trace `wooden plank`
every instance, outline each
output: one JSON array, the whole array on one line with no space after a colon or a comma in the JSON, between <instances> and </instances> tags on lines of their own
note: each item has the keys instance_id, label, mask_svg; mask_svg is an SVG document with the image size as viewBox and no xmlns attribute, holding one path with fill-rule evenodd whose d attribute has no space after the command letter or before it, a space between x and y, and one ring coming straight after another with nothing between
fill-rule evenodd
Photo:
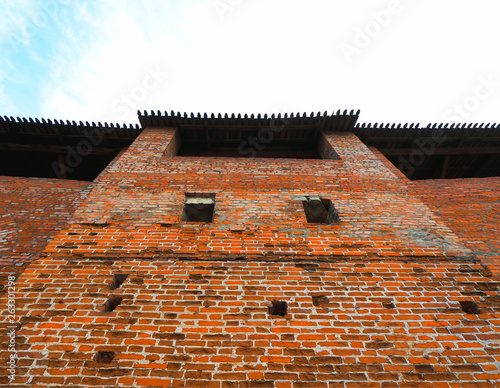
<instances>
[{"instance_id":1,"label":"wooden plank","mask_svg":"<svg viewBox=\"0 0 500 388\"><path fill-rule=\"evenodd\" d=\"M475 147L473 148L438 148L429 154L434 155L470 155L493 154L500 154L500 147ZM379 149L382 154L387 155L409 155L416 152L418 153L423 152L416 148L383 148Z\"/></svg>"},{"instance_id":2,"label":"wooden plank","mask_svg":"<svg viewBox=\"0 0 500 388\"><path fill-rule=\"evenodd\" d=\"M27 144L22 144L0 143L0 151L32 152L60 153L66 154L68 145L59 145ZM123 147L117 148L92 147L92 154L97 155L118 154L122 149Z\"/></svg>"},{"instance_id":3,"label":"wooden plank","mask_svg":"<svg viewBox=\"0 0 500 388\"><path fill-rule=\"evenodd\" d=\"M440 179L445 179L450 159L450 155L446 155L444 159L443 165L440 176Z\"/></svg>"}]
</instances>

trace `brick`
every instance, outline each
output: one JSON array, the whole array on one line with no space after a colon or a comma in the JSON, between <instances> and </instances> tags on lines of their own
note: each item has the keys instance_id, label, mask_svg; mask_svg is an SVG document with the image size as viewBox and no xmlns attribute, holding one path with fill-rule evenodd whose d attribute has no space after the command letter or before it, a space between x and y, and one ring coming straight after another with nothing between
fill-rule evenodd
<instances>
[{"instance_id":1,"label":"brick","mask_svg":"<svg viewBox=\"0 0 500 388\"><path fill-rule=\"evenodd\" d=\"M11 204L26 227L25 246L12 263L25 263L16 282L16 316L21 319L16 345L23 356L18 368L20 376L33 376L32 386L82 386L263 387L430 387L487 386L498 377L499 352L492 344L497 341L500 311L494 235L496 225L499 178L409 182L373 150L368 149L353 133L319 133L323 156L337 154L341 159L260 159L175 156L177 131L171 128L148 128L90 187L65 181L0 179L0 207ZM180 221L185 192L216 193L214 221L210 223L187 223ZM300 199L304 194L329 198L339 212L339 224L308 224ZM274 299L288 302L286 316L269 316L268 306ZM466 314L459 308L462 300L475 300L482 314ZM103 311L102 305L112 296L124 298L112 313ZM98 351L116 352L108 364L95 359ZM130 275L117 289L109 288L116 274ZM1 337L0 359L8 357L5 338ZM35 213L39 207L47 211L33 216L36 225L30 225L29 213ZM17 195L26 203L13 203Z\"/></svg>"}]
</instances>

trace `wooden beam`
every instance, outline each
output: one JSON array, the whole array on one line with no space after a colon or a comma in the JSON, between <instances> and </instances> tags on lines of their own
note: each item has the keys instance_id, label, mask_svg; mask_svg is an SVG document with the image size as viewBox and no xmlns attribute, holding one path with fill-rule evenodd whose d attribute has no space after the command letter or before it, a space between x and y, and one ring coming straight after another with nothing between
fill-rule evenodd
<instances>
[{"instance_id":1,"label":"wooden beam","mask_svg":"<svg viewBox=\"0 0 500 388\"><path fill-rule=\"evenodd\" d=\"M22 144L4 143L0 143L0 151L30 152L57 153L61 153L66 154L68 148L75 149L75 147L56 145L30 144ZM93 146L92 149L92 155L101 155L118 154L124 147L114 148L109 148L97 147Z\"/></svg>"},{"instance_id":2,"label":"wooden beam","mask_svg":"<svg viewBox=\"0 0 500 388\"><path fill-rule=\"evenodd\" d=\"M399 142L404 142L413 141L417 139L423 140L421 137L411 136L399 136L395 135L381 136L375 136L369 135L363 136L362 134L358 134L357 135L355 131L354 134L359 137L361 141L370 145L371 142L379 141L384 142L394 141ZM489 142L496 141L500 141L500 137L492 135L488 136L470 136L465 139L467 141L472 141L470 142L479 141ZM454 142L464 140L463 136L455 136L447 135L445 142ZM431 136L428 137L431 138Z\"/></svg>"},{"instance_id":3,"label":"wooden beam","mask_svg":"<svg viewBox=\"0 0 500 388\"><path fill-rule=\"evenodd\" d=\"M440 179L445 179L449 163L450 157L450 155L446 155L444 159L443 166L441 172Z\"/></svg>"},{"instance_id":4,"label":"wooden beam","mask_svg":"<svg viewBox=\"0 0 500 388\"><path fill-rule=\"evenodd\" d=\"M59 167L60 169L62 179L67 179L64 157L62 153L59 153L58 156Z\"/></svg>"},{"instance_id":5,"label":"wooden beam","mask_svg":"<svg viewBox=\"0 0 500 388\"><path fill-rule=\"evenodd\" d=\"M480 177L484 175L489 176L493 176L493 174L498 175L498 168L494 167L500 165L500 155L490 154L487 159L487 160L483 162L480 168L475 171L474 175L478 177ZM497 170L496 172L494 171Z\"/></svg>"},{"instance_id":6,"label":"wooden beam","mask_svg":"<svg viewBox=\"0 0 500 388\"><path fill-rule=\"evenodd\" d=\"M257 137L257 132L255 135L243 136L241 140L232 139L227 141L223 140L217 140L211 139L211 147L236 147L243 141L248 140L249 136ZM290 144L297 144L301 145L306 144L314 138L312 136L310 137L297 138L277 139L272 141L265 146L272 146L273 142L283 146ZM207 145L207 139L193 139L181 138L184 145L189 146L200 146ZM313 134L311 131L311 135Z\"/></svg>"},{"instance_id":7,"label":"wooden beam","mask_svg":"<svg viewBox=\"0 0 500 388\"><path fill-rule=\"evenodd\" d=\"M472 148L436 148L433 152L429 152L429 156L436 155L471 155L478 154L476 155L489 154L500 154L500 147L474 147ZM409 155L412 153L421 153L422 151L418 149L414 148L380 148L379 150L382 154L387 155Z\"/></svg>"},{"instance_id":8,"label":"wooden beam","mask_svg":"<svg viewBox=\"0 0 500 388\"><path fill-rule=\"evenodd\" d=\"M207 147L210 151L211 147L212 149L211 140L209 136L208 129L205 129L205 135Z\"/></svg>"}]
</instances>

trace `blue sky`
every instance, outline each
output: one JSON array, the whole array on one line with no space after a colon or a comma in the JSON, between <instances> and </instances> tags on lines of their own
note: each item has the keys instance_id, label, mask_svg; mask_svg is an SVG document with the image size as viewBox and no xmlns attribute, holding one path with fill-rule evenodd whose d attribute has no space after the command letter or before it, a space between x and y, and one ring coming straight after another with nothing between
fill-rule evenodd
<instances>
[{"instance_id":1,"label":"blue sky","mask_svg":"<svg viewBox=\"0 0 500 388\"><path fill-rule=\"evenodd\" d=\"M399 0L310 0L306 1L280 0L108 0L2 0L3 11L0 17L0 115L90 121L137 123L136 109L200 112L240 113L331 112L338 109L361 109L360 122L500 122L500 24L498 18L500 7L498 0Z\"/></svg>"}]
</instances>

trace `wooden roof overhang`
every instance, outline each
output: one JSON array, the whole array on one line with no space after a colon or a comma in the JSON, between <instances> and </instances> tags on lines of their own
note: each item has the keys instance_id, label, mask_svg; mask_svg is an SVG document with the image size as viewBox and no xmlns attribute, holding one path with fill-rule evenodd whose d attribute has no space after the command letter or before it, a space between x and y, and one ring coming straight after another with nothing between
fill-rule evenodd
<instances>
[{"instance_id":1,"label":"wooden roof overhang","mask_svg":"<svg viewBox=\"0 0 500 388\"><path fill-rule=\"evenodd\" d=\"M125 147L129 146L142 130L139 126L102 123L96 123L55 120L17 118L0 116L0 151L9 151L67 153L67 147L75 147L83 141L91 141L93 154L117 154Z\"/></svg>"},{"instance_id":2,"label":"wooden roof overhang","mask_svg":"<svg viewBox=\"0 0 500 388\"><path fill-rule=\"evenodd\" d=\"M181 140L181 154L190 155L224 154L228 156L242 156L242 152L238 152L238 148L244 149L246 142L256 141L265 146L265 152L290 156L294 154L306 155L308 151L316 151L316 146L319 134L323 131L352 131L358 118L359 112L338 111L330 115L326 113L296 114L259 115L249 114L240 115L230 114L184 114L172 112L163 114L159 112L139 112L139 120L142 127L178 127Z\"/></svg>"},{"instance_id":3,"label":"wooden roof overhang","mask_svg":"<svg viewBox=\"0 0 500 388\"><path fill-rule=\"evenodd\" d=\"M496 176L500 176L500 124L430 124L422 128L417 124L359 124L352 130L366 145L376 148L411 179L435 179Z\"/></svg>"},{"instance_id":4,"label":"wooden roof overhang","mask_svg":"<svg viewBox=\"0 0 500 388\"><path fill-rule=\"evenodd\" d=\"M182 143L195 153L211 151L216 155L229 154L250 138L267 138L270 129L273 139L266 146L274 155L289 152L288 157L307 157L306 150L315 148L319 134L323 131L342 131L353 132L368 146L375 147L411 179L461 178L468 177L500 176L500 124L431 124L422 127L417 124L357 124L359 112L338 111L331 114L324 113L271 115L211 114L163 113L159 112L139 112L140 126L52 120L0 117L0 150L5 156L24 153L35 155L29 163L35 163L36 158L43 154L66 154L69 148L73 148L92 137L92 155L108 158L115 156L125 147L129 146L145 127L178 127ZM431 140L437 136L441 141Z\"/></svg>"}]
</instances>

